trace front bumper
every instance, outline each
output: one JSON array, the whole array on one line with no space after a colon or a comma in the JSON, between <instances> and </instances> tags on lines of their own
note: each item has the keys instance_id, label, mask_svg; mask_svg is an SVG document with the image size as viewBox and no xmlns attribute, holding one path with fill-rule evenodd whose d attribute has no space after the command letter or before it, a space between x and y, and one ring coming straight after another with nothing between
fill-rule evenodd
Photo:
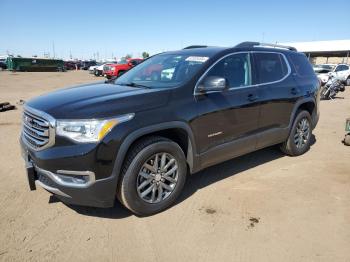
<instances>
[{"instance_id":1,"label":"front bumper","mask_svg":"<svg viewBox=\"0 0 350 262\"><path fill-rule=\"evenodd\" d=\"M52 148L37 152L31 151L20 138L22 150L22 157L24 158L30 190L35 190L37 185L41 187L53 194L63 202L70 204L99 207L113 207L116 193L117 177L110 174L109 176L105 177L100 176L96 177L94 171L76 171L83 167L87 167L89 162L84 162L89 159L88 154L96 155L92 152L90 152L85 155L83 154L72 157L68 157L69 151L66 150L66 156L53 155ZM67 183L59 177L63 175L66 176L72 175L77 176L85 176L89 178L88 182L83 184L77 184ZM52 165L53 161L57 164ZM71 166L70 171L67 167ZM56 168L60 165L60 169ZM64 170L60 170L63 166ZM69 166L66 164L70 162Z\"/></svg>"}]
</instances>

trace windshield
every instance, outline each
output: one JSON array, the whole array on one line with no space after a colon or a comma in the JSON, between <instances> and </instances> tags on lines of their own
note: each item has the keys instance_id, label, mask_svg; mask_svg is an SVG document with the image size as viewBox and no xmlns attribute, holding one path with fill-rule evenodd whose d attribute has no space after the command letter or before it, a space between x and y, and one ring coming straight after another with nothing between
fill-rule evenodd
<instances>
[{"instance_id":1,"label":"windshield","mask_svg":"<svg viewBox=\"0 0 350 262\"><path fill-rule=\"evenodd\" d=\"M142 86L150 88L168 88L178 86L191 78L202 66L208 59L208 57L183 55L169 54L162 54L151 57L130 70L115 81L115 84L124 85L128 85L132 84L135 86Z\"/></svg>"}]
</instances>

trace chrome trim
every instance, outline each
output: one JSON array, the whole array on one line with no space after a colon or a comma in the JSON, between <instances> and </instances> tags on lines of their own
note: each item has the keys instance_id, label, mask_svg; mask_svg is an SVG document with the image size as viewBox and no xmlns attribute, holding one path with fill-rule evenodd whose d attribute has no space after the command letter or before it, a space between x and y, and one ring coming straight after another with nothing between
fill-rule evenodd
<instances>
[{"instance_id":1,"label":"chrome trim","mask_svg":"<svg viewBox=\"0 0 350 262\"><path fill-rule=\"evenodd\" d=\"M57 170L57 174L69 175L84 176L89 176L89 182L84 185L92 184L96 181L95 177L95 173L91 171L81 171L63 170Z\"/></svg>"},{"instance_id":2,"label":"chrome trim","mask_svg":"<svg viewBox=\"0 0 350 262\"><path fill-rule=\"evenodd\" d=\"M55 143L55 130L56 120L50 115L42 111L33 108L27 105L25 105L23 109L22 117L26 114L37 119L33 119L36 126L31 127L22 119L22 130L21 134L22 140L29 148L35 151L40 151L47 148L52 147ZM29 143L28 140L32 140L40 146L36 147ZM37 134L32 134L31 132L35 133ZM32 132L27 131L29 130Z\"/></svg>"},{"instance_id":3,"label":"chrome trim","mask_svg":"<svg viewBox=\"0 0 350 262\"><path fill-rule=\"evenodd\" d=\"M75 188L86 188L95 183L96 179L95 178L95 173L91 171L76 171L62 170L58 170L57 173L59 173L63 175L66 174L66 175L89 176L89 180L88 182L84 184L80 184L68 183L64 181L56 174L47 170L42 169L35 165L35 169L39 172L47 176L58 184L63 186Z\"/></svg>"},{"instance_id":4,"label":"chrome trim","mask_svg":"<svg viewBox=\"0 0 350 262\"><path fill-rule=\"evenodd\" d=\"M131 120L135 117L135 113L129 113L127 114L119 115L115 117L104 118L100 118L80 119L57 119L56 121L56 125L57 127L60 123L61 122L75 122L102 121L117 120L117 124L116 125L112 127L112 129L118 126L119 124L130 121ZM73 142L81 144L92 143L99 143L103 138L100 140L99 141L83 142L73 139L71 137L59 134L58 133L60 132L56 132L57 136L65 137L66 138ZM126 119L119 120L125 117ZM105 135L110 132L109 130Z\"/></svg>"},{"instance_id":5,"label":"chrome trim","mask_svg":"<svg viewBox=\"0 0 350 262\"><path fill-rule=\"evenodd\" d=\"M36 180L35 183L46 190L54 194L70 198L72 197L68 195L56 188L51 187L47 185L46 185L40 181L38 180Z\"/></svg>"},{"instance_id":6,"label":"chrome trim","mask_svg":"<svg viewBox=\"0 0 350 262\"><path fill-rule=\"evenodd\" d=\"M118 124L126 122L131 120L135 117L135 113L129 113L125 114L119 115L113 117L101 118L82 118L74 119L68 118L64 119L60 118L61 119L56 119L57 122L78 122L83 121L81 122L88 121L97 121L112 120L117 119L123 117L127 117L129 118L123 121L119 122L118 123Z\"/></svg>"},{"instance_id":7,"label":"chrome trim","mask_svg":"<svg viewBox=\"0 0 350 262\"><path fill-rule=\"evenodd\" d=\"M241 51L237 52L234 52L226 55L220 58L207 69L198 80L196 83L193 94L194 96L212 93L217 92L223 92L221 91L211 91L203 93L201 92L197 92L198 86L199 84L211 69L218 63L222 60L229 56L242 53L246 53L250 54L257 53L268 53L281 54L284 59L286 63L288 71L287 73L282 79L270 82L263 83L252 85L245 86L241 87L233 87L226 89L229 90L237 90L246 88L255 87L271 84L278 83L283 81L288 77L290 76L291 72L291 68L289 63L286 57L283 53L276 51Z\"/></svg>"}]
</instances>

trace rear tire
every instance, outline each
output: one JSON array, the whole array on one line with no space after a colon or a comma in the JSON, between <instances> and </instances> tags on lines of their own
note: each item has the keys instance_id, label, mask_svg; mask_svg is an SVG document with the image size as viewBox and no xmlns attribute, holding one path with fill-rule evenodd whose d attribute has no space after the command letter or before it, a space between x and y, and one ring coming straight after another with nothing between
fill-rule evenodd
<instances>
[{"instance_id":1,"label":"rear tire","mask_svg":"<svg viewBox=\"0 0 350 262\"><path fill-rule=\"evenodd\" d=\"M303 154L310 149L310 145L312 134L312 124L311 117L308 111L303 110L298 112L296 117L293 123L288 139L282 144L280 148L286 154L290 156L298 156Z\"/></svg>"},{"instance_id":2,"label":"rear tire","mask_svg":"<svg viewBox=\"0 0 350 262\"><path fill-rule=\"evenodd\" d=\"M132 147L126 158L122 171L120 180L118 186L117 194L118 198L123 205L135 214L143 216L157 213L164 210L173 204L182 191L186 179L187 169L186 159L184 153L178 144L168 139L161 137L155 136L146 138L142 140ZM169 175L172 170L174 171Z\"/></svg>"}]
</instances>

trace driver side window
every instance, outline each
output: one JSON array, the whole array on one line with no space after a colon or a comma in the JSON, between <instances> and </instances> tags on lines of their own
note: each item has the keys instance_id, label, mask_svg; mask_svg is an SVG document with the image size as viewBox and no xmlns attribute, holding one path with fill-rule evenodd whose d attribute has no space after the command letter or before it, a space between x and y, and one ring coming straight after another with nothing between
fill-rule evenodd
<instances>
[{"instance_id":1,"label":"driver side window","mask_svg":"<svg viewBox=\"0 0 350 262\"><path fill-rule=\"evenodd\" d=\"M239 54L234 54L226 57L220 61L208 72L207 77L222 77L226 79L229 88L234 88L248 86L252 84L251 77L251 68L250 57L249 53L237 53Z\"/></svg>"}]
</instances>

